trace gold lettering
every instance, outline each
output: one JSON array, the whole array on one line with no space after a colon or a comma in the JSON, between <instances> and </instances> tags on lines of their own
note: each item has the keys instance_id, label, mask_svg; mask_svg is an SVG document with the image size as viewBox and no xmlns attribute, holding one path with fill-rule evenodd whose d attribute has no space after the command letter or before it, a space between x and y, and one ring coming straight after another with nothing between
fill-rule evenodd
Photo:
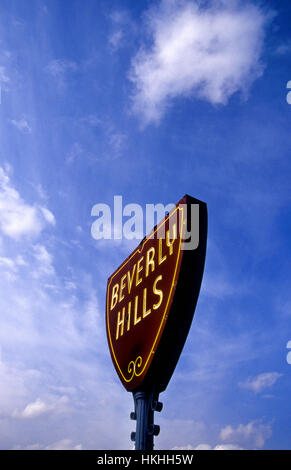
<instances>
[{"instance_id":1,"label":"gold lettering","mask_svg":"<svg viewBox=\"0 0 291 470\"><path fill-rule=\"evenodd\" d=\"M127 330L128 332L130 328L130 324L131 310L131 301L129 301L128 306L127 322Z\"/></svg>"},{"instance_id":2,"label":"gold lettering","mask_svg":"<svg viewBox=\"0 0 291 470\"><path fill-rule=\"evenodd\" d=\"M141 317L138 317L138 296L135 297L134 315L134 325L135 325L141 321Z\"/></svg>"},{"instance_id":3,"label":"gold lettering","mask_svg":"<svg viewBox=\"0 0 291 470\"><path fill-rule=\"evenodd\" d=\"M119 297L119 302L120 302L124 299L124 295L122 295L122 292L125 287L125 280L127 276L126 273L123 277L122 275L120 286Z\"/></svg>"},{"instance_id":4,"label":"gold lettering","mask_svg":"<svg viewBox=\"0 0 291 470\"><path fill-rule=\"evenodd\" d=\"M158 303L153 305L153 309L158 309L160 306L162 302L163 298L163 292L159 289L156 288L157 283L161 280L162 280L162 275L159 275L156 279L153 285L153 290L154 294L158 295L160 299L159 299Z\"/></svg>"},{"instance_id":5,"label":"gold lettering","mask_svg":"<svg viewBox=\"0 0 291 470\"><path fill-rule=\"evenodd\" d=\"M159 248L158 252L159 256L158 259L159 257L159 265L163 263L166 259L167 258L166 254L163 258L162 253L162 244L163 238L159 238Z\"/></svg>"},{"instance_id":6,"label":"gold lettering","mask_svg":"<svg viewBox=\"0 0 291 470\"><path fill-rule=\"evenodd\" d=\"M128 293L130 294L133 281L135 271L136 267L136 263L133 267L132 272L132 276L130 279L130 271L127 272L128 286Z\"/></svg>"},{"instance_id":7,"label":"gold lettering","mask_svg":"<svg viewBox=\"0 0 291 470\"><path fill-rule=\"evenodd\" d=\"M124 331L124 327L125 311L125 307L123 307L122 310L122 316L120 319L120 310L118 313L117 323L116 334L116 340L118 339L119 335L119 328L121 328L120 336L122 336Z\"/></svg>"},{"instance_id":8,"label":"gold lettering","mask_svg":"<svg viewBox=\"0 0 291 470\"><path fill-rule=\"evenodd\" d=\"M143 270L143 266L140 266L140 263L143 261L144 257L142 256L137 263L136 281L136 286L140 284L142 281L141 277L140 279L139 277L139 273Z\"/></svg>"},{"instance_id":9,"label":"gold lettering","mask_svg":"<svg viewBox=\"0 0 291 470\"><path fill-rule=\"evenodd\" d=\"M115 284L112 290L111 305L110 310L112 310L116 305L118 300L118 296L119 284Z\"/></svg>"},{"instance_id":10,"label":"gold lettering","mask_svg":"<svg viewBox=\"0 0 291 470\"><path fill-rule=\"evenodd\" d=\"M146 272L145 276L148 277L149 273L149 266L151 266L151 271L153 272L155 269L155 264L154 259L155 253L155 249L156 248L152 247L147 251L146 258Z\"/></svg>"},{"instance_id":11,"label":"gold lettering","mask_svg":"<svg viewBox=\"0 0 291 470\"><path fill-rule=\"evenodd\" d=\"M143 293L143 318L144 318L151 313L151 309L147 310L146 308L147 296L147 288L144 288Z\"/></svg>"},{"instance_id":12,"label":"gold lettering","mask_svg":"<svg viewBox=\"0 0 291 470\"><path fill-rule=\"evenodd\" d=\"M177 237L177 235L176 224L173 225L173 230L172 241L170 241L170 231L169 229L166 233L166 243L169 248L169 252L171 256L173 253L173 245Z\"/></svg>"}]
</instances>

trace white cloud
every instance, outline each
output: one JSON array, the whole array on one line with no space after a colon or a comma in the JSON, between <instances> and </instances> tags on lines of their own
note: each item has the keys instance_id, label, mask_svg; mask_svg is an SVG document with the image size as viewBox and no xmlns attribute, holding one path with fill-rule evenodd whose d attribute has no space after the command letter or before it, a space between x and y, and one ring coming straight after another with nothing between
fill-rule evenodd
<instances>
[{"instance_id":1,"label":"white cloud","mask_svg":"<svg viewBox=\"0 0 291 470\"><path fill-rule=\"evenodd\" d=\"M136 25L128 10L115 10L110 14L109 18L111 22L111 32L108 39L110 50L114 52L118 51L120 48L128 43L136 32Z\"/></svg>"},{"instance_id":2,"label":"white cloud","mask_svg":"<svg viewBox=\"0 0 291 470\"><path fill-rule=\"evenodd\" d=\"M26 265L26 261L24 260L23 256L19 255L17 256L15 261L18 266L24 266Z\"/></svg>"},{"instance_id":3,"label":"white cloud","mask_svg":"<svg viewBox=\"0 0 291 470\"><path fill-rule=\"evenodd\" d=\"M35 276L38 277L42 275L50 275L54 274L54 270L52 260L53 262L52 256L48 251L46 247L42 245L38 244L33 247L34 252L34 256L37 261L37 269L34 273Z\"/></svg>"},{"instance_id":4,"label":"white cloud","mask_svg":"<svg viewBox=\"0 0 291 470\"><path fill-rule=\"evenodd\" d=\"M161 432L159 436L157 444L156 444L158 449L167 449L169 445L175 450L182 449L189 450L194 448L189 444L183 445L185 442L189 443L189 435L192 442L198 442L203 439L207 439L203 437L208 431L204 423L200 421L195 421L191 419L168 419L162 415L158 417L161 428Z\"/></svg>"},{"instance_id":5,"label":"white cloud","mask_svg":"<svg viewBox=\"0 0 291 470\"><path fill-rule=\"evenodd\" d=\"M228 425L221 429L218 438L213 438L219 443L211 445L207 443L180 445L173 447L173 450L234 450L255 449L263 447L267 439L271 436L272 433L271 424L263 424L261 421L257 420L256 421L252 421L245 425L244 424L240 424L235 428L230 425ZM192 438L194 442L197 441L197 437L199 434L196 429L196 433L188 433ZM185 432L175 438L176 440L185 437L186 433ZM203 430L203 428L200 428L200 435Z\"/></svg>"},{"instance_id":6,"label":"white cloud","mask_svg":"<svg viewBox=\"0 0 291 470\"><path fill-rule=\"evenodd\" d=\"M9 120L10 123L17 128L21 132L30 134L32 131L32 129L27 120L23 118L22 118L18 120Z\"/></svg>"},{"instance_id":7,"label":"white cloud","mask_svg":"<svg viewBox=\"0 0 291 470\"><path fill-rule=\"evenodd\" d=\"M49 62L47 66L45 67L45 71L52 77L60 90L64 89L69 78L71 74L75 73L78 69L78 65L74 62L69 60L63 59L56 59Z\"/></svg>"},{"instance_id":8,"label":"white cloud","mask_svg":"<svg viewBox=\"0 0 291 470\"><path fill-rule=\"evenodd\" d=\"M50 410L50 407L41 400L38 398L35 402L29 403L22 412L17 412L16 410L13 414L13 417L26 419L27 418L34 418L46 413Z\"/></svg>"},{"instance_id":9,"label":"white cloud","mask_svg":"<svg viewBox=\"0 0 291 470\"><path fill-rule=\"evenodd\" d=\"M204 8L189 0L163 0L158 8L152 8L148 14L148 27L152 40L152 47L143 47L133 59L130 77L135 86L135 92L133 96L133 110L142 116L145 123L158 122L164 113L166 107L173 98L181 96L200 98L214 104L225 104L232 95L239 91L245 93L256 79L262 75L263 69L261 58L264 36L264 30L268 17L256 5L234 1L230 2L213 0L208 7Z\"/></svg>"},{"instance_id":10,"label":"white cloud","mask_svg":"<svg viewBox=\"0 0 291 470\"><path fill-rule=\"evenodd\" d=\"M210 445L206 444L199 444L199 445L195 447L189 444L185 446L176 446L171 449L172 450L210 450L212 449Z\"/></svg>"},{"instance_id":11,"label":"white cloud","mask_svg":"<svg viewBox=\"0 0 291 470\"><path fill-rule=\"evenodd\" d=\"M74 143L73 143L68 154L66 158L66 163L70 164L75 161L76 158L78 158L84 154L84 150L82 146L77 142L76 142Z\"/></svg>"},{"instance_id":12,"label":"white cloud","mask_svg":"<svg viewBox=\"0 0 291 470\"><path fill-rule=\"evenodd\" d=\"M204 281L202 287L201 291L207 296L216 298L221 299L234 294L239 290L230 282L219 277L210 276L208 275Z\"/></svg>"},{"instance_id":13,"label":"white cloud","mask_svg":"<svg viewBox=\"0 0 291 470\"><path fill-rule=\"evenodd\" d=\"M72 440L70 439L63 439L61 440L56 442L52 444L46 446L38 443L28 445L28 446L15 446L14 445L13 450L62 450L82 450L83 448L82 444L74 444Z\"/></svg>"},{"instance_id":14,"label":"white cloud","mask_svg":"<svg viewBox=\"0 0 291 470\"><path fill-rule=\"evenodd\" d=\"M77 289L77 286L75 282L69 281L65 281L65 288L68 290L73 290Z\"/></svg>"},{"instance_id":15,"label":"white cloud","mask_svg":"<svg viewBox=\"0 0 291 470\"><path fill-rule=\"evenodd\" d=\"M74 62L67 60L55 59L57 60L52 60L46 67L46 69L52 76L57 77L63 76L64 74L65 73L78 70L77 69L77 64Z\"/></svg>"},{"instance_id":16,"label":"white cloud","mask_svg":"<svg viewBox=\"0 0 291 470\"><path fill-rule=\"evenodd\" d=\"M211 445L207 444L200 444L195 447L194 447L189 444L189 445L182 447L175 447L171 450L244 450L243 448L233 444L217 444L216 446L212 447Z\"/></svg>"},{"instance_id":17,"label":"white cloud","mask_svg":"<svg viewBox=\"0 0 291 470\"><path fill-rule=\"evenodd\" d=\"M0 66L0 83L5 83L9 82L10 79L9 78L7 74L6 69L4 66Z\"/></svg>"},{"instance_id":18,"label":"white cloud","mask_svg":"<svg viewBox=\"0 0 291 470\"><path fill-rule=\"evenodd\" d=\"M229 425L222 429L220 433L220 439L228 444L241 445L249 449L256 448L262 448L264 445L266 440L271 436L272 432L270 424L264 424L259 421L252 421L245 425L239 424L236 429Z\"/></svg>"},{"instance_id":19,"label":"white cloud","mask_svg":"<svg viewBox=\"0 0 291 470\"><path fill-rule=\"evenodd\" d=\"M207 444L200 444L194 448L192 447L193 450L211 450L211 446ZM187 451L187 449L191 450L191 446L189 445L190 446L186 446L185 448Z\"/></svg>"},{"instance_id":20,"label":"white cloud","mask_svg":"<svg viewBox=\"0 0 291 470\"><path fill-rule=\"evenodd\" d=\"M40 208L36 205L29 205L21 198L18 192L11 184L8 174L4 169L0 167L0 231L10 238L19 239L24 236L37 236L44 228L48 224L54 224L54 215L46 208Z\"/></svg>"},{"instance_id":21,"label":"white cloud","mask_svg":"<svg viewBox=\"0 0 291 470\"><path fill-rule=\"evenodd\" d=\"M68 410L67 409L68 397L64 396L60 397L49 398L51 400L46 402L39 398L38 398L33 402L29 403L22 411L15 410L12 414L12 418L23 419L33 419L45 414L54 412L55 413L62 413Z\"/></svg>"},{"instance_id":22,"label":"white cloud","mask_svg":"<svg viewBox=\"0 0 291 470\"><path fill-rule=\"evenodd\" d=\"M81 123L82 122L89 125L93 127L97 127L101 125L102 125L102 120L95 114L91 114L87 116L86 116L81 119Z\"/></svg>"},{"instance_id":23,"label":"white cloud","mask_svg":"<svg viewBox=\"0 0 291 470\"><path fill-rule=\"evenodd\" d=\"M125 448L130 445L131 424L128 418L129 409L125 403L132 401L117 383L106 344L106 338L103 321L103 312L99 309L95 284L88 273L77 272L72 268L59 276L53 269L53 262L57 257L62 246L55 247L55 237L41 237L41 232L37 242L32 244L30 239L23 239L21 243L14 244L4 236L0 254L0 284L1 288L0 303L1 318L0 339L2 358L0 365L0 448L7 448L58 448L105 448L109 441L110 448ZM12 284L4 275L6 271L14 273L15 269L18 275ZM50 273L49 282L59 290L48 290L43 276ZM114 434L115 422L121 422L120 433ZM12 192L11 183L6 179L6 183ZM79 282L73 283L74 278Z\"/></svg>"},{"instance_id":24,"label":"white cloud","mask_svg":"<svg viewBox=\"0 0 291 470\"><path fill-rule=\"evenodd\" d=\"M111 48L113 51L117 50L123 38L124 34L122 30L120 29L114 32L113 32L109 38L109 44Z\"/></svg>"},{"instance_id":25,"label":"white cloud","mask_svg":"<svg viewBox=\"0 0 291 470\"><path fill-rule=\"evenodd\" d=\"M92 114L82 118L81 121L83 124L88 125L92 127L100 127L103 131L106 136L106 140L107 144L104 153L105 158L115 159L121 157L125 149L127 142L127 135L119 130L111 119L104 117L101 119L96 115ZM67 162L69 163L75 159L83 150L79 144L74 144L68 157Z\"/></svg>"},{"instance_id":26,"label":"white cloud","mask_svg":"<svg viewBox=\"0 0 291 470\"><path fill-rule=\"evenodd\" d=\"M45 450L82 450L83 447L82 444L79 444L75 445L72 441L71 439L63 439L61 440L56 442L52 444L45 447Z\"/></svg>"},{"instance_id":27,"label":"white cloud","mask_svg":"<svg viewBox=\"0 0 291 470\"><path fill-rule=\"evenodd\" d=\"M43 214L43 215L47 222L53 225L56 225L56 223L54 215L51 211L46 208L42 207L41 210Z\"/></svg>"},{"instance_id":28,"label":"white cloud","mask_svg":"<svg viewBox=\"0 0 291 470\"><path fill-rule=\"evenodd\" d=\"M15 268L15 263L12 259L5 257L0 257L0 266L9 270L10 270L14 271L16 267Z\"/></svg>"},{"instance_id":29,"label":"white cloud","mask_svg":"<svg viewBox=\"0 0 291 470\"><path fill-rule=\"evenodd\" d=\"M215 446L213 450L244 450L244 448L237 445L231 444L219 444Z\"/></svg>"},{"instance_id":30,"label":"white cloud","mask_svg":"<svg viewBox=\"0 0 291 470\"><path fill-rule=\"evenodd\" d=\"M264 390L264 389L272 387L276 382L278 378L282 376L282 374L275 372L267 372L269 373L264 373L260 374L253 378L249 377L244 383L240 383L240 386L244 388L248 389L254 392L254 393L258 393Z\"/></svg>"},{"instance_id":31,"label":"white cloud","mask_svg":"<svg viewBox=\"0 0 291 470\"><path fill-rule=\"evenodd\" d=\"M285 55L290 53L291 49L291 40L289 40L284 43L280 44L277 48L276 47L275 54L280 55Z\"/></svg>"},{"instance_id":32,"label":"white cloud","mask_svg":"<svg viewBox=\"0 0 291 470\"><path fill-rule=\"evenodd\" d=\"M125 145L126 139L126 135L122 133L114 132L109 136L109 140L111 147L112 151L111 153L112 157L116 158L120 156L121 155Z\"/></svg>"},{"instance_id":33,"label":"white cloud","mask_svg":"<svg viewBox=\"0 0 291 470\"><path fill-rule=\"evenodd\" d=\"M32 183L32 185L36 191L39 197L44 200L47 200L47 195L45 191L40 183L34 184L36 183Z\"/></svg>"}]
</instances>

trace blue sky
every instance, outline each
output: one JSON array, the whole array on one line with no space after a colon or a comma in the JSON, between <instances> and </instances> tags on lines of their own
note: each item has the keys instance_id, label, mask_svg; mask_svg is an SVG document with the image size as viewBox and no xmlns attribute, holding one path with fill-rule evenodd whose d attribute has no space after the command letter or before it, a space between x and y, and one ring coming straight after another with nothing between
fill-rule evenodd
<instances>
[{"instance_id":1,"label":"blue sky","mask_svg":"<svg viewBox=\"0 0 291 470\"><path fill-rule=\"evenodd\" d=\"M291 78L290 1L201 1L172 0L154 1L0 0L0 278L0 449L131 449L130 432L135 428L128 415L133 408L132 396L123 389L111 362L105 338L105 298L107 278L135 246L135 241L94 240L91 236L91 208L97 203L113 204L114 195L122 195L124 204L174 203L187 193L208 203L209 233L205 274L195 316L184 351L168 388L160 397L165 409L155 419L162 429L155 448L290 449L290 390L291 366L287 362L287 343L291 339L290 254L291 107L287 102L287 83Z\"/></svg>"}]
</instances>

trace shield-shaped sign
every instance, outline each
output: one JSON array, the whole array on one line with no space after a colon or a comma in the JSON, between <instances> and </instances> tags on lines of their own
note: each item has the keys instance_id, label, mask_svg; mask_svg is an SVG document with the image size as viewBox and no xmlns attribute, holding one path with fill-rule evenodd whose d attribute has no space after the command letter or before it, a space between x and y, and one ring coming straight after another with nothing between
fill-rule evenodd
<instances>
[{"instance_id":1,"label":"shield-shaped sign","mask_svg":"<svg viewBox=\"0 0 291 470\"><path fill-rule=\"evenodd\" d=\"M109 347L113 363L121 381L128 391L153 388L159 393L165 389L175 368L187 336L191 323L198 297L204 268L207 232L207 209L205 203L186 195L166 217L162 220L108 279L106 305L106 328Z\"/></svg>"}]
</instances>

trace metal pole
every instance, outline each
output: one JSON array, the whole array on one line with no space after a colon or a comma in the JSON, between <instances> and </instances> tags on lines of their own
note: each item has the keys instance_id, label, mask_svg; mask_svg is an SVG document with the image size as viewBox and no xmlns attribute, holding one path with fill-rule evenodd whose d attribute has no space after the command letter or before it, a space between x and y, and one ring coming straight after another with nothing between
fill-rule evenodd
<instances>
[{"instance_id":1,"label":"metal pole","mask_svg":"<svg viewBox=\"0 0 291 470\"><path fill-rule=\"evenodd\" d=\"M161 428L157 425L154 425L154 411L161 411L162 407L162 403L158 402L158 394L155 395L153 391L143 391L139 390L133 392L133 395L135 407L135 411L129 416L136 421L136 432L131 434L131 438L135 443L135 450L153 450L154 444L154 436L159 434Z\"/></svg>"}]
</instances>

